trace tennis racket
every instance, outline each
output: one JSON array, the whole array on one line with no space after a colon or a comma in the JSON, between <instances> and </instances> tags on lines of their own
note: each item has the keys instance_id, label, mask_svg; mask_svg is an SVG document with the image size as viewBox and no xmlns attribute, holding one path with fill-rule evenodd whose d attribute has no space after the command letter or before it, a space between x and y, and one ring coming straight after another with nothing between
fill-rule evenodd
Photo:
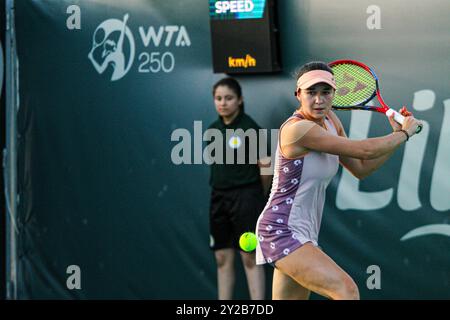
<instances>
[{"instance_id":1,"label":"tennis racket","mask_svg":"<svg viewBox=\"0 0 450 320\"><path fill-rule=\"evenodd\" d=\"M333 71L336 83L336 92L333 101L333 108L337 110L365 110L383 113L389 118L394 113L394 120L400 124L403 124L405 117L396 111L390 108L384 101L380 93L378 77L372 69L366 65L360 62L352 60L339 60L329 63L329 65ZM376 96L381 106L367 106L366 104L374 98ZM418 125L415 133L419 133L422 129L422 125Z\"/></svg>"}]
</instances>

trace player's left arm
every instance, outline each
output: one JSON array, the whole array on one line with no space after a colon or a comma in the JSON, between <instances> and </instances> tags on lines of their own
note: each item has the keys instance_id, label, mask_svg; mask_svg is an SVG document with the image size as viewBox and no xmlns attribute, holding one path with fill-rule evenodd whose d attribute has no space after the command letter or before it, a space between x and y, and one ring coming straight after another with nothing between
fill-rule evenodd
<instances>
[{"instance_id":1,"label":"player's left arm","mask_svg":"<svg viewBox=\"0 0 450 320\"><path fill-rule=\"evenodd\" d=\"M270 191L272 184L273 174L271 166L271 157L266 157L258 160L258 165L260 169L260 177L264 193L264 195L267 195Z\"/></svg>"},{"instance_id":2,"label":"player's left arm","mask_svg":"<svg viewBox=\"0 0 450 320\"><path fill-rule=\"evenodd\" d=\"M392 155L396 149L395 149L390 152L385 154L384 155L374 159L366 160L343 156L339 156L339 161L343 167L347 169L352 175L361 180L365 178L370 175L383 165ZM345 131L341 122L337 116L333 111L330 111L329 115L336 127L339 136L347 137ZM390 119L391 122L396 122L392 119Z\"/></svg>"},{"instance_id":3,"label":"player's left arm","mask_svg":"<svg viewBox=\"0 0 450 320\"><path fill-rule=\"evenodd\" d=\"M255 123L255 129L258 133L257 146L258 144L257 151L257 164L260 170L260 177L263 189L265 197L270 191L272 185L273 173L271 153L271 148L270 141L268 141L268 136L262 131L260 129L259 125ZM266 150L265 154L260 158L260 138L265 142Z\"/></svg>"}]
</instances>

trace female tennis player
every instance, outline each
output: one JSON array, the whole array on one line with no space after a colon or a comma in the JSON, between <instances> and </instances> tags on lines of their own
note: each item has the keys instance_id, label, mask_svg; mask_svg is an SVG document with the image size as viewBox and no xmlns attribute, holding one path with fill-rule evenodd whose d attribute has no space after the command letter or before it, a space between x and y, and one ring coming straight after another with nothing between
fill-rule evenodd
<instances>
[{"instance_id":1,"label":"female tennis player","mask_svg":"<svg viewBox=\"0 0 450 320\"><path fill-rule=\"evenodd\" d=\"M337 172L339 163L359 179L366 177L379 168L393 153L402 144L415 134L419 122L404 107L399 111L406 117L402 126L395 122L392 115L389 120L394 132L384 136L357 141L348 139L339 118L331 110L336 86L332 71L327 64L320 62L310 62L301 67L297 79L296 95L300 105L293 115L284 122L280 129L278 146L276 153L275 174L269 199L257 222L257 264L268 263L275 267L273 281L273 299L308 299L311 291L331 299L359 299L359 292L354 280L318 247L318 238L325 198L326 188Z\"/></svg>"}]
</instances>

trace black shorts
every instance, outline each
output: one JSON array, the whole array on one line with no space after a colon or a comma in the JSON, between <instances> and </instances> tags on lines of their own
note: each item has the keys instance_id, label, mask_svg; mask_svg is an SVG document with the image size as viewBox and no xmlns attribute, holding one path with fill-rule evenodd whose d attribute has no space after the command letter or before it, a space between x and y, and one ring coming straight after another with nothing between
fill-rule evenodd
<instances>
[{"instance_id":1,"label":"black shorts","mask_svg":"<svg viewBox=\"0 0 450 320\"><path fill-rule=\"evenodd\" d=\"M229 248L234 248L239 249L239 238L245 232L255 232L257 220L264 207L265 203L262 186L259 182L251 185L240 186L236 188L223 190L213 188L211 195L210 212L210 249L215 250Z\"/></svg>"}]
</instances>

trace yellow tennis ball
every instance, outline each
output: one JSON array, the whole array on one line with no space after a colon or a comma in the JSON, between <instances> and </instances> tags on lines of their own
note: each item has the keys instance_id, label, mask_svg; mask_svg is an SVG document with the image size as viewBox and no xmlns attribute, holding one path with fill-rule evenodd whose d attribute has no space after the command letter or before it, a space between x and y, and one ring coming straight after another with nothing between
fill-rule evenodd
<instances>
[{"instance_id":1,"label":"yellow tennis ball","mask_svg":"<svg viewBox=\"0 0 450 320\"><path fill-rule=\"evenodd\" d=\"M239 240L239 244L241 249L246 252L249 252L254 251L257 245L257 239L255 234L251 232L246 232L242 234Z\"/></svg>"}]
</instances>

